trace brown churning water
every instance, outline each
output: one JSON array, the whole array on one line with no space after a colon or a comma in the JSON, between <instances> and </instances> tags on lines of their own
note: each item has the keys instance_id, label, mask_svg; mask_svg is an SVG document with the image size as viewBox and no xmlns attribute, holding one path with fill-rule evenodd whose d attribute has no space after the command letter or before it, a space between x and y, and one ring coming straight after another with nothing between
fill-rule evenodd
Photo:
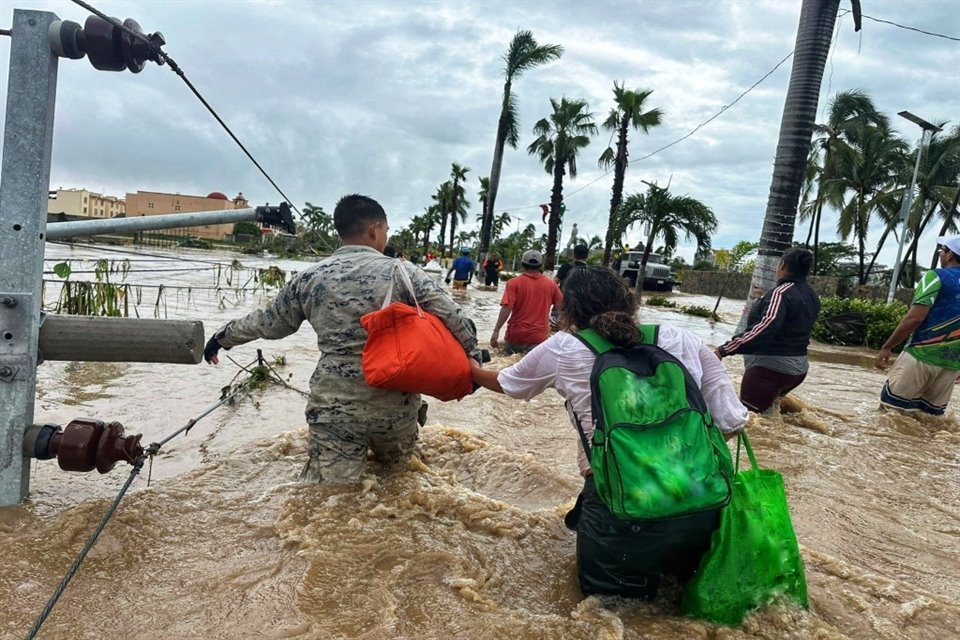
<instances>
[{"instance_id":1,"label":"brown churning water","mask_svg":"<svg viewBox=\"0 0 960 640\"><path fill-rule=\"evenodd\" d=\"M43 628L39 638L136 638L593 639L884 638L938 639L960 637L960 428L954 418L922 420L877 412L877 394L884 375L869 368L867 351L820 347L788 413L753 420L749 430L761 464L783 472L810 585L810 611L775 603L731 630L679 617L675 586L651 604L613 598L584 598L576 585L573 536L561 521L580 487L575 462L577 440L558 397L549 392L527 404L482 391L458 403L432 403L418 451L408 467L388 473L374 466L361 487L304 486L294 482L306 458L301 397L288 390L270 387L238 405L221 409L166 447L155 462L151 487L139 479ZM120 466L111 475L68 474L47 462L35 463L30 502L0 511L0 638L22 638L127 474ZM37 404L37 420L65 423L76 416L118 420L150 442L176 429L215 401L236 367L76 363L42 365ZM240 363L251 361L258 346L269 356L285 354L292 385L305 388L317 356L312 330L307 326L283 342L259 342L229 352ZM197 292L168 297L168 317L204 319L208 331L256 306L257 294L220 306L216 296ZM647 321L677 322L715 345L730 335L741 303L734 301L720 307L730 322L715 324L649 308L642 311ZM498 294L470 289L463 298L486 340L497 310ZM178 275L130 272L130 281L209 287L211 275L199 272ZM743 371L740 358L723 361L736 381ZM96 256L93 248L70 252L73 258ZM67 258L69 249L50 247L51 254ZM506 366L514 359L496 358L493 366ZM244 264L266 266L266 260L248 259ZM687 296L690 305L711 303Z\"/></svg>"}]
</instances>

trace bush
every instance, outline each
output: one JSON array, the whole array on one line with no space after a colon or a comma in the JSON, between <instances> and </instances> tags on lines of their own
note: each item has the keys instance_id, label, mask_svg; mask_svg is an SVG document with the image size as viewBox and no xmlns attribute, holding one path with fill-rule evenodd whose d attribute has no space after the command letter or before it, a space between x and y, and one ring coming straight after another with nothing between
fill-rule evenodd
<instances>
[{"instance_id":1,"label":"bush","mask_svg":"<svg viewBox=\"0 0 960 640\"><path fill-rule=\"evenodd\" d=\"M695 306L688 306L682 307L681 311L685 314L699 317L712 318L713 314L712 310L702 306L693 305Z\"/></svg>"},{"instance_id":2,"label":"bush","mask_svg":"<svg viewBox=\"0 0 960 640\"><path fill-rule=\"evenodd\" d=\"M653 296L645 300L644 304L651 306L656 306L668 308L677 308L677 303L664 297L658 296Z\"/></svg>"},{"instance_id":3,"label":"bush","mask_svg":"<svg viewBox=\"0 0 960 640\"><path fill-rule=\"evenodd\" d=\"M812 337L820 342L845 346L865 346L878 350L896 327L908 310L908 306L896 301L891 305L855 299L832 297L822 297L819 315L813 327Z\"/></svg>"}]
</instances>

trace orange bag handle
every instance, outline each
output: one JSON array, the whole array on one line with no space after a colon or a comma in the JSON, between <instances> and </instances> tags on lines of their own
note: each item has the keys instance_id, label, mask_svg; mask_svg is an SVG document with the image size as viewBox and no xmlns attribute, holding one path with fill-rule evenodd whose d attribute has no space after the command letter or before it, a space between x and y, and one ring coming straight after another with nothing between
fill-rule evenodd
<instances>
[{"instance_id":1,"label":"orange bag handle","mask_svg":"<svg viewBox=\"0 0 960 640\"><path fill-rule=\"evenodd\" d=\"M393 294L394 280L394 271L399 271L401 279L406 286L413 300L419 316L422 318L423 314L416 296L412 281L406 270L402 265L402 261L396 258L391 272L389 285L387 291L381 310L387 308L391 303Z\"/></svg>"}]
</instances>

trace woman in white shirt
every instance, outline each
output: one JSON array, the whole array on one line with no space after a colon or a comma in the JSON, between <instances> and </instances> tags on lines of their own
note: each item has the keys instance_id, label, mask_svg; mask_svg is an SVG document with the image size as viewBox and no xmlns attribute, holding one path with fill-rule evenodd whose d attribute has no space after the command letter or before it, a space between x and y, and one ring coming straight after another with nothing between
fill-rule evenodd
<instances>
[{"instance_id":1,"label":"woman in white shirt","mask_svg":"<svg viewBox=\"0 0 960 640\"><path fill-rule=\"evenodd\" d=\"M563 397L574 430L577 416L589 442L594 426L591 402L590 377L596 355L574 335L579 328L592 328L619 348L629 349L640 340L636 299L627 284L609 268L587 267L572 271L563 285L564 300L560 316L562 331L551 336L514 365L500 371L473 368L474 383L525 401L552 387ZM709 545L710 536L718 523L719 509L656 520L623 521L616 517L598 497L585 451L580 449L578 456L579 469L584 478L584 488L573 511L564 519L568 527L577 531L578 574L583 593L604 593L654 599L661 574L673 574L683 581L692 574ZM678 359L693 377L718 428L728 436L737 433L747 421L747 409L741 404L718 358L697 336L685 330L661 324L656 344Z\"/></svg>"}]
</instances>

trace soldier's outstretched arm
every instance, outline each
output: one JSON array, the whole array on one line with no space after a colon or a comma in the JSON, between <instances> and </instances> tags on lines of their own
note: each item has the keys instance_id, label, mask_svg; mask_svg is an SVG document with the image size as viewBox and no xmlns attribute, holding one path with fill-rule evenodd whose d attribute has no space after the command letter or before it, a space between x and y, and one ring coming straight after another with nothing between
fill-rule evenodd
<instances>
[{"instance_id":1,"label":"soldier's outstretched arm","mask_svg":"<svg viewBox=\"0 0 960 640\"><path fill-rule=\"evenodd\" d=\"M422 271L404 263L401 267L406 269L412 281L417 299L422 308L440 318L462 345L467 354L479 362L481 358L481 353L478 345L475 326L465 314L460 306L428 275Z\"/></svg>"},{"instance_id":2,"label":"soldier's outstretched arm","mask_svg":"<svg viewBox=\"0 0 960 640\"><path fill-rule=\"evenodd\" d=\"M279 339L295 333L305 319L305 312L300 299L302 288L308 286L303 279L309 272L303 272L282 288L275 299L264 308L250 313L223 326L214 334L222 347L226 349L258 339Z\"/></svg>"}]
</instances>

